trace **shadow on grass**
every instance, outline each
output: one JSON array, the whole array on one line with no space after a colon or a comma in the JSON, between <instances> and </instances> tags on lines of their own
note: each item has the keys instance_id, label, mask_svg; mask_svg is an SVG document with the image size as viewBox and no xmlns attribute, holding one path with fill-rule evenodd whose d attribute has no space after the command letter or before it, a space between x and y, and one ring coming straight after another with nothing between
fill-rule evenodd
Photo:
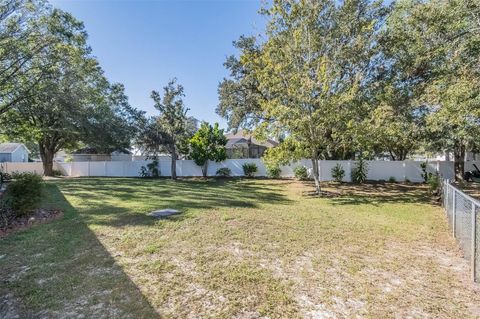
<instances>
[{"instance_id":1,"label":"shadow on grass","mask_svg":"<svg viewBox=\"0 0 480 319\"><path fill-rule=\"evenodd\" d=\"M432 199L428 194L426 185L416 184L388 183L375 182L360 184L343 183L339 184L335 183L323 183L322 188L329 193L329 202L333 205L372 205L376 206L381 204L390 203L431 203ZM313 183L309 183L313 187Z\"/></svg>"},{"instance_id":2,"label":"shadow on grass","mask_svg":"<svg viewBox=\"0 0 480 319\"><path fill-rule=\"evenodd\" d=\"M15 233L0 240L0 306L0 318L13 317L25 318L30 317L85 317L89 318L110 317L157 318L160 316L139 289L131 280L84 222L76 210L66 199L55 184L48 183L46 187L46 195L48 202L43 203L44 207L55 207L65 212L64 218L50 223L36 226L28 230Z\"/></svg>"},{"instance_id":3,"label":"shadow on grass","mask_svg":"<svg viewBox=\"0 0 480 319\"><path fill-rule=\"evenodd\" d=\"M71 194L80 199L86 204L81 214L87 223L120 227L127 225L153 225L157 220L145 214L153 210L167 208L172 208L182 211L181 215L173 216L164 220L175 222L188 218L188 213L194 210L214 210L222 207L243 208L256 208L263 203L287 204L291 202L284 194L283 189L288 181L281 183L273 183L267 180L257 180L253 181L238 179L187 179L175 181L164 179L116 178L83 178L79 179L64 180L57 183L65 194Z\"/></svg>"}]
</instances>

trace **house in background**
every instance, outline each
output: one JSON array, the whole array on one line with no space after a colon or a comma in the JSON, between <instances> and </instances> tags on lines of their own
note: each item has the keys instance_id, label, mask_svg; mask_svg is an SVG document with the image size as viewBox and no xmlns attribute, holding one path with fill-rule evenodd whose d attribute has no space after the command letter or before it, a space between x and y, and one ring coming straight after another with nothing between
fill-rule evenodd
<instances>
[{"instance_id":1,"label":"house in background","mask_svg":"<svg viewBox=\"0 0 480 319\"><path fill-rule=\"evenodd\" d=\"M20 143L2 143L0 146L0 162L29 162L29 151L24 144Z\"/></svg>"},{"instance_id":2,"label":"house in background","mask_svg":"<svg viewBox=\"0 0 480 319\"><path fill-rule=\"evenodd\" d=\"M275 140L268 139L265 141L260 141L255 138L250 134L245 132L242 130L238 130L237 133L229 133L225 134L228 141L226 145L227 157L231 159L254 158L261 158L266 150L269 148L275 147L279 144Z\"/></svg>"}]
</instances>

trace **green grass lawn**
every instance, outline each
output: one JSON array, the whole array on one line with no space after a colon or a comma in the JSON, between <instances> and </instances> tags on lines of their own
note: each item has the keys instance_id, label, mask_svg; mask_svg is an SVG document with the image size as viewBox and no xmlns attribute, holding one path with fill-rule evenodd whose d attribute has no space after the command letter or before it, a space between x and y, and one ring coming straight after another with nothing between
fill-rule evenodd
<instances>
[{"instance_id":1,"label":"green grass lawn","mask_svg":"<svg viewBox=\"0 0 480 319\"><path fill-rule=\"evenodd\" d=\"M63 209L66 217L0 239L0 317L119 318L169 318L202 317L231 318L284 317L337 318L352 317L379 318L480 318L480 291L470 282L468 266L450 235L442 209L428 202L423 188L397 184L327 186L329 191L338 193L337 197L321 198L307 196L312 186L291 181L247 180L163 180L83 178L47 181L44 206ZM162 220L155 220L145 214L150 211L166 207L180 209L184 214Z\"/></svg>"}]
</instances>

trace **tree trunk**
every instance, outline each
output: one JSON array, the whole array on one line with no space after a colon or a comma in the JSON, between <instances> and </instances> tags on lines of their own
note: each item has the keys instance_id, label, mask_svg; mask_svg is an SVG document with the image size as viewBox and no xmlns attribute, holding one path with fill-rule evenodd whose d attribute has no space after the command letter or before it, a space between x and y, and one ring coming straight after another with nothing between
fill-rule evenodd
<instances>
[{"instance_id":1,"label":"tree trunk","mask_svg":"<svg viewBox=\"0 0 480 319\"><path fill-rule=\"evenodd\" d=\"M315 188L317 195L320 195L321 191L319 174L318 159L316 158L312 158L313 172L313 176L315 184Z\"/></svg>"},{"instance_id":2,"label":"tree trunk","mask_svg":"<svg viewBox=\"0 0 480 319\"><path fill-rule=\"evenodd\" d=\"M177 158L176 151L173 151L171 154L171 179L175 180L177 179L176 168L176 160Z\"/></svg>"},{"instance_id":3,"label":"tree trunk","mask_svg":"<svg viewBox=\"0 0 480 319\"><path fill-rule=\"evenodd\" d=\"M395 157L394 153L391 151L389 151L390 156L392 161L395 161L396 160Z\"/></svg>"},{"instance_id":4,"label":"tree trunk","mask_svg":"<svg viewBox=\"0 0 480 319\"><path fill-rule=\"evenodd\" d=\"M44 172L44 176L53 176L53 161L55 153L54 149L50 148L43 144L43 143L39 142L39 150L43 165Z\"/></svg>"},{"instance_id":5,"label":"tree trunk","mask_svg":"<svg viewBox=\"0 0 480 319\"><path fill-rule=\"evenodd\" d=\"M461 144L454 148L454 160L455 180L460 181L464 179L464 173L465 149L465 145Z\"/></svg>"},{"instance_id":6,"label":"tree trunk","mask_svg":"<svg viewBox=\"0 0 480 319\"><path fill-rule=\"evenodd\" d=\"M204 178L208 177L207 176L208 168L208 161L207 159L202 167L202 173Z\"/></svg>"}]
</instances>

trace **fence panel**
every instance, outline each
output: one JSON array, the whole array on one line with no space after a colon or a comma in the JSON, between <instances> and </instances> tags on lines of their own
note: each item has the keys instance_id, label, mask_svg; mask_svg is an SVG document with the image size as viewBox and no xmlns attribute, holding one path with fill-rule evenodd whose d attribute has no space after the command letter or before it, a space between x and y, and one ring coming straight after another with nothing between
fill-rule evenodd
<instances>
[{"instance_id":1,"label":"fence panel","mask_svg":"<svg viewBox=\"0 0 480 319\"><path fill-rule=\"evenodd\" d=\"M151 162L150 160L140 160L136 161L101 161L62 163L54 163L54 168L62 170L64 174L72 176L117 176L134 177L139 176L140 168ZM407 179L412 182L422 182L421 161L367 161L368 167L368 180L387 180L393 176L398 182ZM227 167L232 171L232 176L243 176L242 164L247 163L255 163L258 168L257 177L266 176L266 167L261 159L228 159L220 163L209 162L208 176L214 176L218 168ZM323 160L319 162L320 180L329 182L333 179L331 175L332 168L337 164L341 165L345 172L344 181L350 182L351 170L355 165L355 161L345 161ZM3 163L7 172L35 172L43 175L43 168L42 163ZM193 176L201 176L201 169L192 160L177 160L177 175L186 177ZM434 173L438 171L443 178L453 178L453 162L440 162L429 162L427 171ZM312 169L312 162L308 159L303 159L281 167L281 176L289 178L294 177L294 169L298 166L305 166L311 175ZM171 162L169 157L160 157L159 163L160 174L167 177L171 176ZM473 162L466 162L466 169L473 167Z\"/></svg>"},{"instance_id":2,"label":"fence panel","mask_svg":"<svg viewBox=\"0 0 480 319\"><path fill-rule=\"evenodd\" d=\"M476 206L475 209L475 216L474 214L475 219L473 224L475 227L474 231L472 232L474 235L473 242L475 243L473 247L473 256L472 260L473 262L473 266L472 264L473 270L474 280L479 281L480 281L480 206Z\"/></svg>"},{"instance_id":3,"label":"fence panel","mask_svg":"<svg viewBox=\"0 0 480 319\"><path fill-rule=\"evenodd\" d=\"M472 237L472 201L465 197L462 192L458 191L455 194L455 233L457 238L464 253L465 258L470 259L471 255Z\"/></svg>"},{"instance_id":4,"label":"fence panel","mask_svg":"<svg viewBox=\"0 0 480 319\"><path fill-rule=\"evenodd\" d=\"M477 282L480 281L480 202L464 193L451 184L448 180L444 180L442 186L443 205L448 218L449 224L452 230L453 235L458 241L465 258L471 263L471 275L473 280Z\"/></svg>"},{"instance_id":5,"label":"fence panel","mask_svg":"<svg viewBox=\"0 0 480 319\"><path fill-rule=\"evenodd\" d=\"M5 172L10 174L16 172L20 173L29 172L36 173L42 175L44 174L43 164L38 162L34 163L16 162L4 162L6 163L2 163L3 169Z\"/></svg>"},{"instance_id":6,"label":"fence panel","mask_svg":"<svg viewBox=\"0 0 480 319\"><path fill-rule=\"evenodd\" d=\"M406 173L405 165L406 165L404 161L367 161L368 169L368 174L367 179L372 180L387 180L391 177L395 178L396 181L404 181L406 177L405 175ZM355 164L352 164L354 168Z\"/></svg>"}]
</instances>

